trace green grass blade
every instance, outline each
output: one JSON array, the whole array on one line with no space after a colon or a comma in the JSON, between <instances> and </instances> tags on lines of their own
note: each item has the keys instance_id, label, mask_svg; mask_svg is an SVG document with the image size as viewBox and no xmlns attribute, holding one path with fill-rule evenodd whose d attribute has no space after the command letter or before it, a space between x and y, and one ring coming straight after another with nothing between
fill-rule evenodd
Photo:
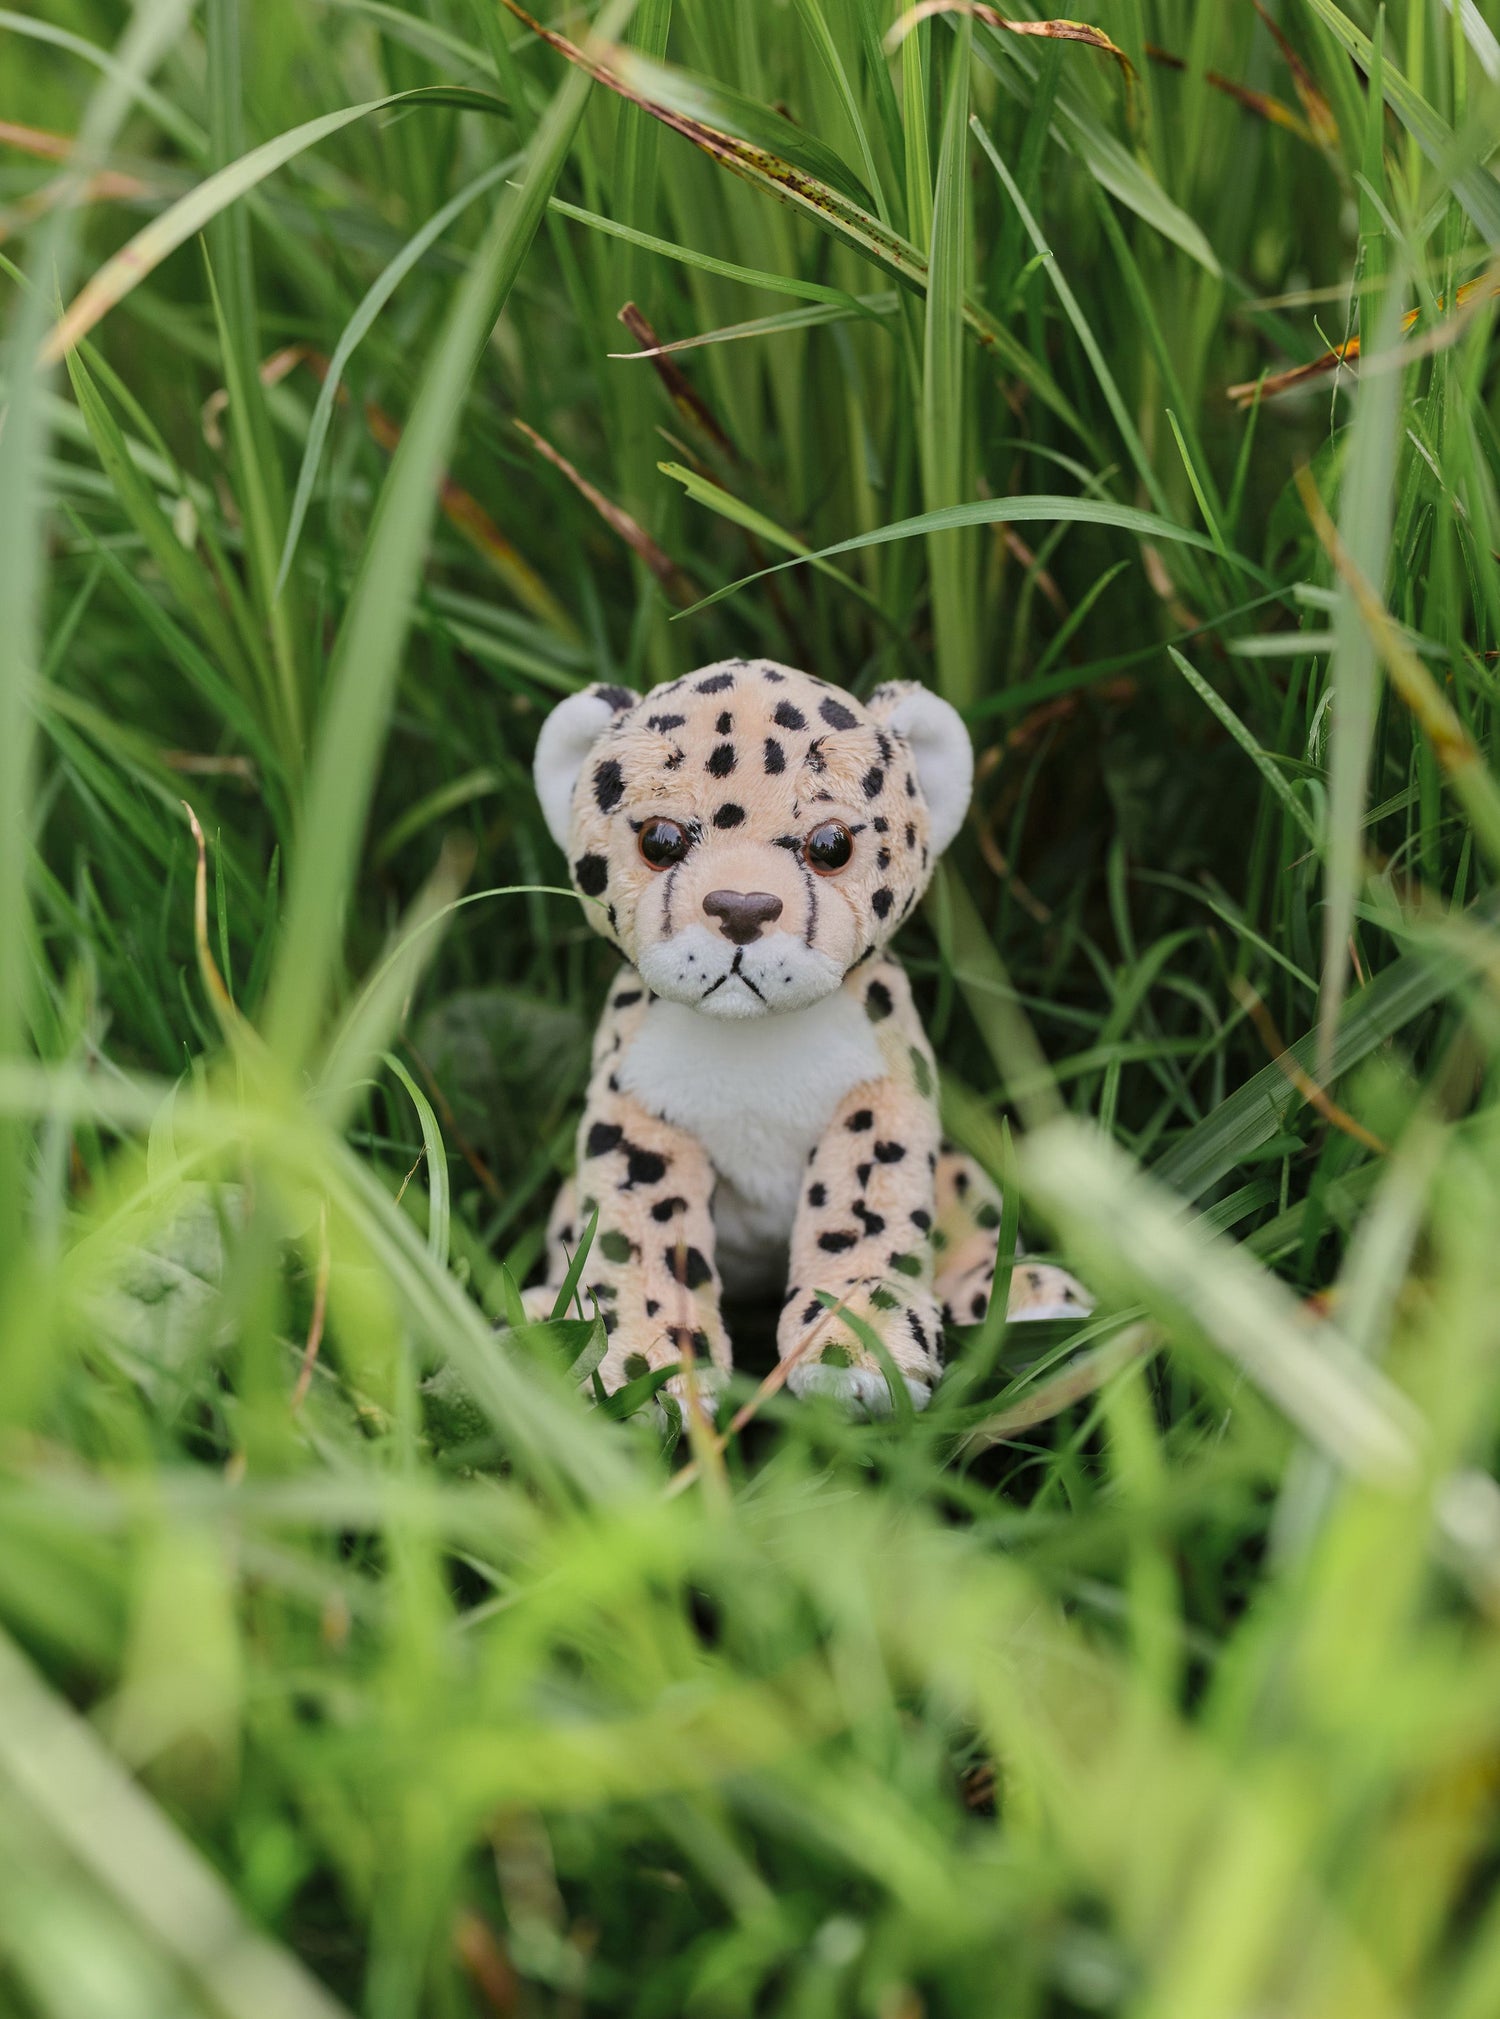
<instances>
[{"instance_id":1,"label":"green grass blade","mask_svg":"<svg viewBox=\"0 0 1500 2019\"><path fill-rule=\"evenodd\" d=\"M963 502L967 496L970 431L965 395L965 334L963 317L969 240L967 136L972 25L963 18L950 48L937 170L933 187L928 287L925 304L920 440L924 501L929 512ZM954 538L934 533L927 545L939 691L960 708L976 697L979 674L975 613L977 572L974 536L963 533Z\"/></svg>"},{"instance_id":2,"label":"green grass blade","mask_svg":"<svg viewBox=\"0 0 1500 2019\"><path fill-rule=\"evenodd\" d=\"M351 879L373 788L440 476L449 455L472 371L529 247L573 141L587 96L587 78L575 72L566 79L532 139L523 184L504 197L450 309L386 479L329 673L329 697L315 750L281 956L271 990L267 1030L274 1050L292 1070L301 1065L313 1043L334 983L340 913ZM600 20L600 32L616 32L628 18L632 0L614 0Z\"/></svg>"}]
</instances>

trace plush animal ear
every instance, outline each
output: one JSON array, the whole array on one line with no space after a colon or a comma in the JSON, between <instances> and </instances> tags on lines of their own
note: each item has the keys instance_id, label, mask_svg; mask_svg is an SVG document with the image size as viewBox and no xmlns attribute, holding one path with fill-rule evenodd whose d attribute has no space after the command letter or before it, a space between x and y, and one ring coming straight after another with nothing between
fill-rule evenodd
<instances>
[{"instance_id":1,"label":"plush animal ear","mask_svg":"<svg viewBox=\"0 0 1500 2019\"><path fill-rule=\"evenodd\" d=\"M890 682L875 690L867 706L877 721L900 738L911 752L917 779L930 815L933 854L942 853L957 834L968 809L973 779L973 750L968 730L953 706L916 682Z\"/></svg>"},{"instance_id":2,"label":"plush animal ear","mask_svg":"<svg viewBox=\"0 0 1500 2019\"><path fill-rule=\"evenodd\" d=\"M568 850L572 800L576 782L591 749L620 713L634 706L641 696L623 687L596 684L568 697L553 709L541 727L532 769L536 792L549 832L565 854Z\"/></svg>"}]
</instances>

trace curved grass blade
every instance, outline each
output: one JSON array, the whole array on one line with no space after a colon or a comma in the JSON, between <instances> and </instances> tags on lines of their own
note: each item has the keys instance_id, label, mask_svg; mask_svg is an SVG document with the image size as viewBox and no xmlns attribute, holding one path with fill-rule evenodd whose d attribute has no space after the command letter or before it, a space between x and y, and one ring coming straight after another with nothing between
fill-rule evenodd
<instances>
[{"instance_id":1,"label":"curved grass blade","mask_svg":"<svg viewBox=\"0 0 1500 2019\"><path fill-rule=\"evenodd\" d=\"M418 1086L398 1057L388 1052L382 1055L385 1063L401 1082L416 1109L422 1134L428 1178L429 1216L427 1234L428 1252L437 1268L446 1269L448 1264L450 1218L450 1187L445 1146L436 1114L428 1097Z\"/></svg>"},{"instance_id":2,"label":"curved grass blade","mask_svg":"<svg viewBox=\"0 0 1500 2019\"><path fill-rule=\"evenodd\" d=\"M326 368L309 425L275 582L275 592L279 597L288 576L312 492L323 447L347 362L403 279L443 233L470 204L513 171L521 157L513 155L472 180L425 223L372 283L343 331Z\"/></svg>"},{"instance_id":3,"label":"curved grass blade","mask_svg":"<svg viewBox=\"0 0 1500 2019\"><path fill-rule=\"evenodd\" d=\"M358 121L401 104L446 105L503 115L503 103L485 94L452 87L420 87L325 114L271 139L210 176L143 228L88 281L50 333L42 350L43 363L56 362L172 253L232 203L303 152Z\"/></svg>"},{"instance_id":4,"label":"curved grass blade","mask_svg":"<svg viewBox=\"0 0 1500 2019\"><path fill-rule=\"evenodd\" d=\"M1307 838L1315 844L1318 830L1312 816L1274 760L1259 744L1244 723L1223 698L1180 652L1169 646L1168 655L1190 686L1235 741L1246 753L1278 800Z\"/></svg>"},{"instance_id":5,"label":"curved grass blade","mask_svg":"<svg viewBox=\"0 0 1500 2019\"><path fill-rule=\"evenodd\" d=\"M762 577L805 563L814 565L845 553L951 529L994 524L1075 523L1114 527L1144 539L1180 542L1209 552L1215 551L1210 538L1133 507L1093 499L1042 494L975 501L917 515L762 569L723 587L679 615L687 617L731 596Z\"/></svg>"},{"instance_id":6,"label":"curved grass blade","mask_svg":"<svg viewBox=\"0 0 1500 2019\"><path fill-rule=\"evenodd\" d=\"M608 353L612 361L647 360L680 352L748 338L832 324L858 318L837 304L812 305L802 309L789 310L627 352ZM900 298L893 289L854 298L860 312L884 318L894 313Z\"/></svg>"},{"instance_id":7,"label":"curved grass blade","mask_svg":"<svg viewBox=\"0 0 1500 2019\"><path fill-rule=\"evenodd\" d=\"M730 280L818 303L855 317L863 316L862 298L835 287L761 269L745 267L660 238L574 204L556 196L549 205L553 211L600 232L674 261Z\"/></svg>"}]
</instances>

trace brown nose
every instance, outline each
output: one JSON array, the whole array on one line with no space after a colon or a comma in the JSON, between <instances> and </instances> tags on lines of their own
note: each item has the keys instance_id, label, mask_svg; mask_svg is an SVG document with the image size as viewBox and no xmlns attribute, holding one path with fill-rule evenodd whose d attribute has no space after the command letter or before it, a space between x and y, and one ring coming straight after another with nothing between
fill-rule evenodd
<instances>
[{"instance_id":1,"label":"brown nose","mask_svg":"<svg viewBox=\"0 0 1500 2019\"><path fill-rule=\"evenodd\" d=\"M702 907L708 915L720 919L720 931L736 945L745 945L759 938L763 925L778 919L783 909L782 899L762 891L745 893L729 890L715 890L705 896Z\"/></svg>"}]
</instances>

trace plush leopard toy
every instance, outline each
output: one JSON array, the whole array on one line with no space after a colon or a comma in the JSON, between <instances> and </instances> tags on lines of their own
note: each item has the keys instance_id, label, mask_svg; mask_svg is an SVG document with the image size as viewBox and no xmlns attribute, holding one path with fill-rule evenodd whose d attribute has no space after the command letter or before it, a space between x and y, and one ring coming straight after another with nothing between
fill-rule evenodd
<instances>
[{"instance_id":1,"label":"plush leopard toy","mask_svg":"<svg viewBox=\"0 0 1500 2019\"><path fill-rule=\"evenodd\" d=\"M972 744L956 711L916 683L885 684L865 704L818 678L767 661L727 660L641 695L599 684L562 701L543 725L534 766L539 801L593 925L625 955L595 1042L574 1180L562 1188L548 1230L547 1283L526 1293L528 1315L546 1316L596 1204L599 1222L582 1289L601 1309L610 1344L600 1371L606 1390L692 1357L709 1383L731 1366L719 1292L786 1291L777 1341L794 1394L830 1393L867 1412L890 1407L882 1366L845 1314L879 1337L919 1407L940 1375L943 1323L976 1323L987 1310L1000 1220L998 1193L977 1165L940 1142L935 1065L902 966L885 951L965 817L972 783ZM1017 1319L1084 1315L1087 1297L1063 1270L1027 1265L1015 1271L1008 1313Z\"/></svg>"}]
</instances>

